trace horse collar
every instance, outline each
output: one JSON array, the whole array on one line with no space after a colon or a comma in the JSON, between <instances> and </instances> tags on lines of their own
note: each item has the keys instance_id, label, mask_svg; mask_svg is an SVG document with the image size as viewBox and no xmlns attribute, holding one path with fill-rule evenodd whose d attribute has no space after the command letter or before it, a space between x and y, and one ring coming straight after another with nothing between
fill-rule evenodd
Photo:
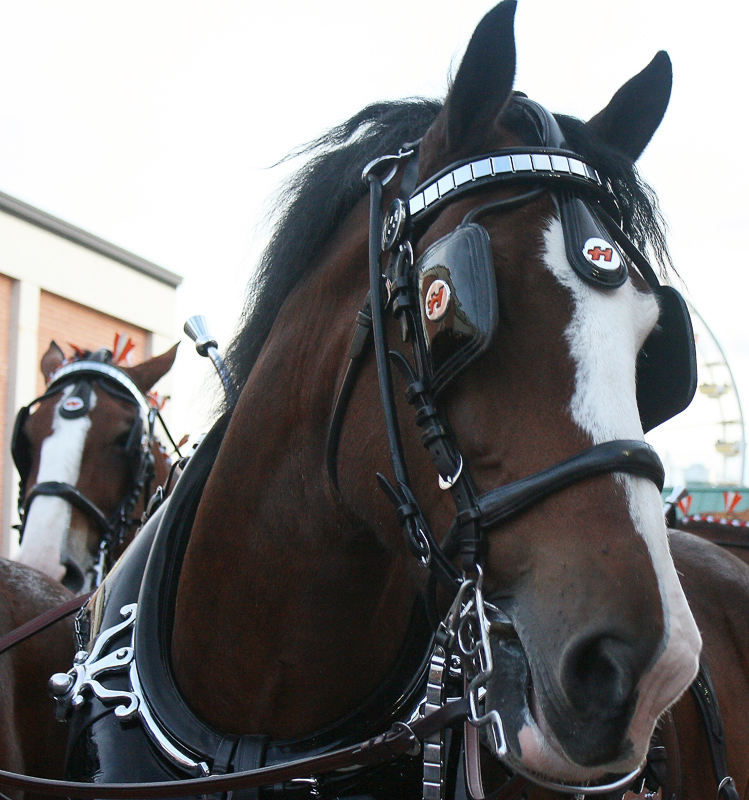
<instances>
[{"instance_id":1,"label":"horse collar","mask_svg":"<svg viewBox=\"0 0 749 800\"><path fill-rule=\"evenodd\" d=\"M344 719L303 739L270 742L266 736L233 736L211 728L190 709L174 683L169 656L170 627L182 560L199 500L225 430L220 420L192 455L171 496L147 522L119 566L117 580L100 591L89 617L97 626L78 644L84 650L68 675L57 675L52 685L62 716L78 705L95 728L96 705L82 705L87 696L92 694L121 721L140 722L136 727L128 723L129 738L145 735L171 769L195 777L282 763L297 755L320 754L383 731L398 720L414 720L424 693L431 651L431 633L421 602L416 605L404 648L392 671L393 676ZM255 760L250 764L244 756L252 750Z\"/></svg>"}]
</instances>

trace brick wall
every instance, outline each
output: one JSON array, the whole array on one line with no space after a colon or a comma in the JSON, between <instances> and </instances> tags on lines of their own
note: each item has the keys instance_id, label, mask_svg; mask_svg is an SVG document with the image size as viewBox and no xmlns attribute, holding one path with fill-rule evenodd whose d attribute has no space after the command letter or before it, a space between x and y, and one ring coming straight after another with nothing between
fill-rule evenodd
<instances>
[{"instance_id":1,"label":"brick wall","mask_svg":"<svg viewBox=\"0 0 749 800\"><path fill-rule=\"evenodd\" d=\"M151 355L149 351L150 343L147 331L53 294L41 291L38 345L38 364L49 346L50 341L54 340L68 357L74 352L72 345L93 351L105 347L113 350L115 332L131 337L136 345L130 356L132 364L138 364ZM44 389L44 379L40 370L37 377L37 395L43 394Z\"/></svg>"}]
</instances>

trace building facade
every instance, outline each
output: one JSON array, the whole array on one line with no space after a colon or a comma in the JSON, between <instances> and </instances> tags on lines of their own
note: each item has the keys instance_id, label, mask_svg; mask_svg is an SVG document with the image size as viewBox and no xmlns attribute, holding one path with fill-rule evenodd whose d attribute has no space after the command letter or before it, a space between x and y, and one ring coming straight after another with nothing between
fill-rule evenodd
<instances>
[{"instance_id":1,"label":"building facade","mask_svg":"<svg viewBox=\"0 0 749 800\"><path fill-rule=\"evenodd\" d=\"M0 407L3 411L2 447L0 451L0 474L3 480L0 495L0 554L7 557L15 548L16 497L18 477L10 456L10 440L17 410L44 392L44 381L40 369L40 360L53 339L68 356L77 348L94 350L104 347L112 348L116 332L130 337L136 345L131 355L134 364L165 351L177 341L175 322L175 291L182 277L0 192ZM168 375L159 390L168 392Z\"/></svg>"}]
</instances>

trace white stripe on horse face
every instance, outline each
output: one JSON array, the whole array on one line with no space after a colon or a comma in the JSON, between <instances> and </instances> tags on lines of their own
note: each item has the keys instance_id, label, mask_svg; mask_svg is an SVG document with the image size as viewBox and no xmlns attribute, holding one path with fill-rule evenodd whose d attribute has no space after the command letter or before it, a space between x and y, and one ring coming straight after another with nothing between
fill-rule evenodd
<instances>
[{"instance_id":1,"label":"white stripe on horse face","mask_svg":"<svg viewBox=\"0 0 749 800\"><path fill-rule=\"evenodd\" d=\"M590 436L594 444L620 439L644 439L636 399L636 358L645 340L657 322L659 310L653 294L638 291L630 280L616 290L598 289L584 282L574 271L567 259L561 222L554 218L545 233L545 263L556 279L570 291L574 305L573 315L565 334L576 369L576 388L570 403L570 413L575 423ZM680 584L670 556L660 493L651 480L615 472L614 476L625 488L629 511L634 527L646 542L660 590L665 628L663 646L656 662L644 677L639 688L639 702L629 733L636 748L646 748L651 734L653 721L692 682L697 670L701 639Z\"/></svg>"},{"instance_id":2,"label":"white stripe on horse face","mask_svg":"<svg viewBox=\"0 0 749 800\"><path fill-rule=\"evenodd\" d=\"M61 564L61 550L70 525L72 508L66 500L56 497L37 496L33 501L28 513L21 546L16 560L33 567L59 581L64 577L65 569ZM42 442L39 467L36 483L55 481L76 486L79 479L84 445L92 422L88 415L72 419L63 418L59 413L61 405L73 391L74 385L65 389L55 408L52 425L53 433ZM91 391L90 400L90 410L96 406L96 395Z\"/></svg>"}]
</instances>

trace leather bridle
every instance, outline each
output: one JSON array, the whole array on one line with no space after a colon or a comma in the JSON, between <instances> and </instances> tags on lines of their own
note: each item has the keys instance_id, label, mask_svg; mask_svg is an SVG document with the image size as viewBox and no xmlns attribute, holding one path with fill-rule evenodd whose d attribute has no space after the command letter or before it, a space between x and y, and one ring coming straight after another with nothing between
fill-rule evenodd
<instances>
[{"instance_id":1,"label":"leather bridle","mask_svg":"<svg viewBox=\"0 0 749 800\"><path fill-rule=\"evenodd\" d=\"M454 187L450 195L429 191L446 175L452 175L463 165L452 165L427 182L406 203L397 198L382 225L382 188L398 167L415 156L415 147L407 145L396 155L379 159L366 167L364 177L370 191L369 254L370 289L364 308L359 313L347 371L334 407L328 441L328 470L337 485L337 448L346 409L368 343L373 342L390 459L395 482L378 473L378 481L395 508L409 548L441 583L456 590L466 575L476 575L487 532L553 494L584 479L616 471L647 478L661 490L665 478L662 463L651 446L640 440L618 440L600 443L546 469L483 494L477 493L457 442L439 408L426 368L428 358L418 317L419 309L412 273L413 233L426 217L452 200L490 184L503 185L533 180L535 190L487 205L486 211L501 211L531 200L545 188L564 187L593 194L612 210L616 207L613 189L573 152L544 148L510 151L514 156L575 159L585 167L583 175L536 171L521 177L516 173L499 174ZM412 490L401 443L391 369L393 363L405 379L407 401L414 407L417 425L422 429L422 442L430 454L440 477L440 485L451 492L456 511L450 531L439 540L432 532ZM401 321L412 342L413 364L388 346L385 318L388 311ZM634 261L649 283L658 282L651 267L617 225L612 224L610 233ZM390 288L386 297L381 261L384 253L390 253ZM473 159L479 161L506 155L505 151ZM437 196L431 204L423 205L423 196ZM453 550L459 554L460 569L452 561ZM471 212L474 216L484 211L482 207ZM445 553L444 542L449 543L450 553Z\"/></svg>"}]
</instances>

